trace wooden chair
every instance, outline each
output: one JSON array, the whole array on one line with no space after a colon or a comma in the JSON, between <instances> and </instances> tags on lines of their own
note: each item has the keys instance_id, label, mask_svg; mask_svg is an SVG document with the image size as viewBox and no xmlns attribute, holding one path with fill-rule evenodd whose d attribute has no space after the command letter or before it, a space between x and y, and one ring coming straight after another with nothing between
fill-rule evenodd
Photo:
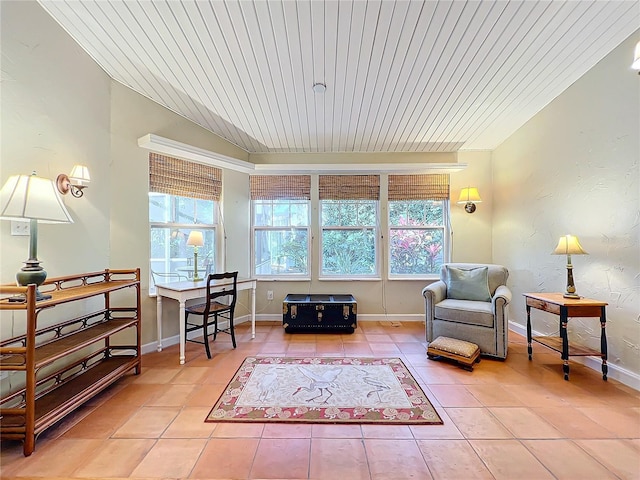
<instances>
[{"instance_id":1,"label":"wooden chair","mask_svg":"<svg viewBox=\"0 0 640 480\"><path fill-rule=\"evenodd\" d=\"M223 332L231 335L233 347L236 348L236 343L234 331L234 313L237 296L237 281L238 271L215 274L209 274L207 278L207 287L206 302L199 304L190 306L185 309L185 332L187 333L201 329L203 334L203 341L189 339L187 334L186 340L191 342L204 344L207 356L210 360L211 356L208 339L209 335L213 335L214 342L218 332ZM202 323L193 323L189 322L189 315L202 316ZM218 317L228 321L228 327L223 329L218 328ZM208 333L209 319L212 315L214 317L212 334ZM216 283L223 283L228 280L232 279L232 282L219 289L217 288ZM226 304L219 301L221 297L228 297Z\"/></svg>"}]
</instances>

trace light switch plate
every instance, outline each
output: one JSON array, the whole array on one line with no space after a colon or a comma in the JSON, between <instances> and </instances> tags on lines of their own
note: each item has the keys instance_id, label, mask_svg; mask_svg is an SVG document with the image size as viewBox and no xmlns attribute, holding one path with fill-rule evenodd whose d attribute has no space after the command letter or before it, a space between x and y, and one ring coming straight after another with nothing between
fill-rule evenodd
<instances>
[{"instance_id":1,"label":"light switch plate","mask_svg":"<svg viewBox=\"0 0 640 480\"><path fill-rule=\"evenodd\" d=\"M26 221L22 221L12 220L11 223L11 236L29 236L30 232L30 222Z\"/></svg>"}]
</instances>

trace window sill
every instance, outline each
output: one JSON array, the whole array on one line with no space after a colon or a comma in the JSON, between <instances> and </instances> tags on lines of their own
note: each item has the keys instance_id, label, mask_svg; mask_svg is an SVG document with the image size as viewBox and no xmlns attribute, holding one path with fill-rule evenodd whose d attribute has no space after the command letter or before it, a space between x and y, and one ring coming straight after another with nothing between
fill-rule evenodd
<instances>
[{"instance_id":1,"label":"window sill","mask_svg":"<svg viewBox=\"0 0 640 480\"><path fill-rule=\"evenodd\" d=\"M259 276L255 277L258 282L310 282L312 278L308 277L264 277Z\"/></svg>"},{"instance_id":2,"label":"window sill","mask_svg":"<svg viewBox=\"0 0 640 480\"><path fill-rule=\"evenodd\" d=\"M382 277L321 277L317 279L319 280L317 281L366 281L364 282L371 281L382 281Z\"/></svg>"},{"instance_id":3,"label":"window sill","mask_svg":"<svg viewBox=\"0 0 640 480\"><path fill-rule=\"evenodd\" d=\"M388 277L389 282L390 281L435 281L440 279L441 278L437 275L433 275L429 276L398 276Z\"/></svg>"}]
</instances>

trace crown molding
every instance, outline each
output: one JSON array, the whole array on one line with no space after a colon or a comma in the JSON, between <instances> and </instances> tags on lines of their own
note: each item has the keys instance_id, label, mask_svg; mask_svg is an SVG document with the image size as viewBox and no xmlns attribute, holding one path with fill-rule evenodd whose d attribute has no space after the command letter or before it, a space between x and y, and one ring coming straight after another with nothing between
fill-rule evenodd
<instances>
[{"instance_id":1,"label":"crown molding","mask_svg":"<svg viewBox=\"0 0 640 480\"><path fill-rule=\"evenodd\" d=\"M300 164L287 163L271 164L257 164L241 160L153 134L148 134L138 138L138 146L154 152L245 173L256 175L317 173L351 174L358 173L401 173L405 174L414 173L453 173L463 170L467 167L467 163L382 163Z\"/></svg>"}]
</instances>

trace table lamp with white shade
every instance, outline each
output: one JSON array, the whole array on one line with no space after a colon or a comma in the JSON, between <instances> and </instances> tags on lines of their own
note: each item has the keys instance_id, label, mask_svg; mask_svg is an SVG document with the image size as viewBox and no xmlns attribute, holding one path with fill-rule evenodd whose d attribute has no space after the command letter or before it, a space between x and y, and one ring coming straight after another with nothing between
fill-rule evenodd
<instances>
[{"instance_id":1,"label":"table lamp with white shade","mask_svg":"<svg viewBox=\"0 0 640 480\"><path fill-rule=\"evenodd\" d=\"M558 244L552 254L561 255L567 255L567 284L566 291L562 297L569 298L579 299L580 297L576 292L576 288L574 284L573 273L573 268L571 259L571 255L583 254L587 254L580 244L577 237L570 235L564 235L560 237Z\"/></svg>"},{"instance_id":2,"label":"table lamp with white shade","mask_svg":"<svg viewBox=\"0 0 640 480\"><path fill-rule=\"evenodd\" d=\"M48 179L36 176L34 172L32 175L15 175L10 177L0 191L0 219L11 220L29 220L30 226L29 259L25 261L25 265L16 275L18 285L25 286L32 284L39 286L46 280L47 274L37 257L38 223L74 223L72 218L64 205L54 182ZM36 289L36 301L52 298L50 295L43 295Z\"/></svg>"},{"instance_id":3,"label":"table lamp with white shade","mask_svg":"<svg viewBox=\"0 0 640 480\"><path fill-rule=\"evenodd\" d=\"M200 281L204 278L199 277L198 270L198 247L204 246L204 242L203 233L200 231L190 231L186 244L194 247L194 272L193 281Z\"/></svg>"}]
</instances>

